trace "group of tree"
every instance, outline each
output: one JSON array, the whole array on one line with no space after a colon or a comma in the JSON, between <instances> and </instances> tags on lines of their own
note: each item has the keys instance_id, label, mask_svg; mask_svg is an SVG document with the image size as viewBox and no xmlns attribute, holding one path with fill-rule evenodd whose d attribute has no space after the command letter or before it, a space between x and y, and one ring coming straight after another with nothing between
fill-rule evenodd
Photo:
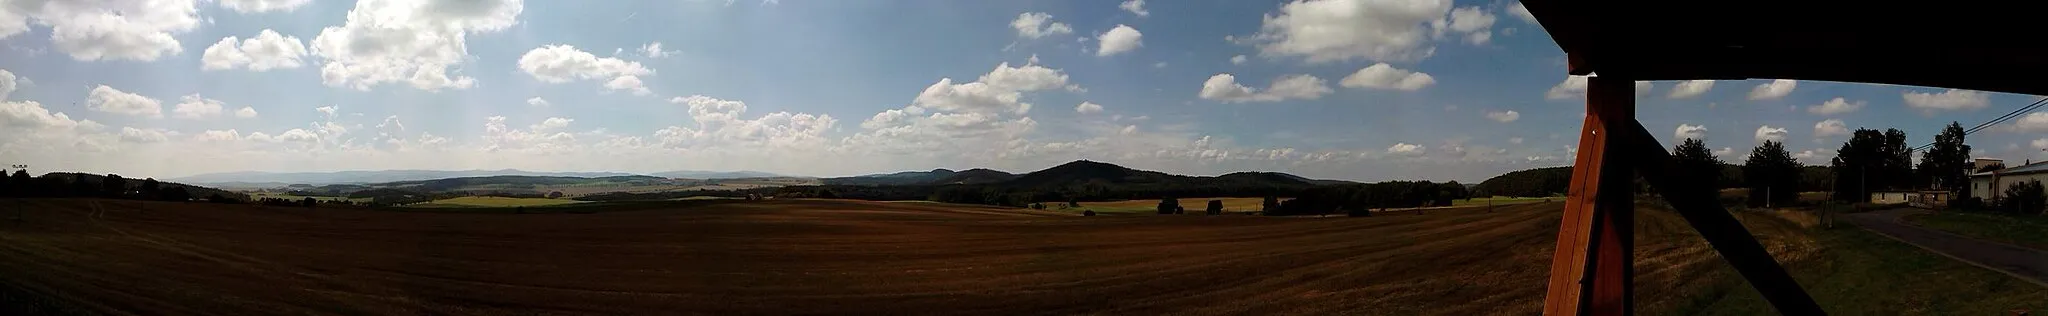
<instances>
[{"instance_id":1,"label":"group of tree","mask_svg":"<svg viewBox=\"0 0 2048 316\"><path fill-rule=\"evenodd\" d=\"M0 178L0 196L13 197L85 197L177 201L190 201L197 197L194 191L204 192L213 201L238 201L246 197L209 188L193 187L181 184L166 183L150 178L138 180L125 178L116 174L100 175L77 173L51 173L38 177L30 176L26 170L14 170L12 173Z\"/></svg>"},{"instance_id":2,"label":"group of tree","mask_svg":"<svg viewBox=\"0 0 2048 316\"><path fill-rule=\"evenodd\" d=\"M1867 200L1872 191L1903 190L1927 188L1918 173L1914 172L1912 162L1912 148L1905 133L1896 129L1890 129L1881 132L1873 129L1859 129L1851 134L1851 138L1841 146L1831 164L1835 170L1834 198L1839 201L1852 202ZM1955 135L1953 141L1960 145L1962 135ZM1968 155L1966 149L1959 154Z\"/></svg>"}]
</instances>

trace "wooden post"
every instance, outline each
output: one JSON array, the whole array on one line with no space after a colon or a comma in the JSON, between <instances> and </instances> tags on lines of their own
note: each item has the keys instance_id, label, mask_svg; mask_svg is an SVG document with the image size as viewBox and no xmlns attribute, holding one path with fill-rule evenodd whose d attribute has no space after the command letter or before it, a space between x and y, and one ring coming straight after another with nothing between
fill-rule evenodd
<instances>
[{"instance_id":1,"label":"wooden post","mask_svg":"<svg viewBox=\"0 0 2048 316\"><path fill-rule=\"evenodd\" d=\"M1556 248L1551 269L1545 308L1545 315L1587 314L1608 315L1632 315L1632 264L1634 167L1626 156L1634 133L1613 133L1617 126L1634 126L1634 100L1633 81L1621 78L1588 77L1587 108Z\"/></svg>"}]
</instances>

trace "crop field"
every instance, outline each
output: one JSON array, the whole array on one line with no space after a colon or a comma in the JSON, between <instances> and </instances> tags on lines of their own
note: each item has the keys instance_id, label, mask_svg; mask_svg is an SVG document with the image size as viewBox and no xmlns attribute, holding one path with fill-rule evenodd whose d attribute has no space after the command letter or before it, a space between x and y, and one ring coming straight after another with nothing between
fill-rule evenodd
<instances>
[{"instance_id":1,"label":"crop field","mask_svg":"<svg viewBox=\"0 0 2048 316\"><path fill-rule=\"evenodd\" d=\"M1566 198L1560 197L1518 197L1497 196L1493 197L1489 197L1453 200L1453 206L1470 206L1499 205L1548 202L1562 201Z\"/></svg>"},{"instance_id":2,"label":"crop field","mask_svg":"<svg viewBox=\"0 0 2048 316\"><path fill-rule=\"evenodd\" d=\"M945 204L807 200L660 202L610 212L530 214L428 213L158 202L37 199L0 201L0 211L22 211L20 222L0 222L0 281L0 312L184 314L913 314L938 312L953 314L1534 314L1540 311L1562 203L1531 203L1497 207L1491 212L1455 208L1421 215L1388 214L1371 217L1155 216L1080 217L1069 213ZM1761 213L1739 216L1825 307L1839 314L1955 313L1996 315L2010 309L2048 307L2048 290L1926 253L1853 228L1820 231L1788 216ZM1670 211L1644 209L1638 215L1636 303L1647 314L1766 314L1768 307Z\"/></svg>"},{"instance_id":3,"label":"crop field","mask_svg":"<svg viewBox=\"0 0 2048 316\"><path fill-rule=\"evenodd\" d=\"M247 193L252 199L275 198L279 198L296 201L309 197L280 193L254 192ZM343 197L312 196L312 198L322 201L361 201L366 202L370 199L354 199Z\"/></svg>"},{"instance_id":4,"label":"crop field","mask_svg":"<svg viewBox=\"0 0 2048 316\"><path fill-rule=\"evenodd\" d=\"M1054 210L1073 213L1079 213L1086 210L1091 210L1104 215L1147 214L1156 214L1156 208L1160 200L1133 200L1098 202L1080 202L1081 208L1058 209L1060 205L1064 205L1066 201L1050 202L1044 202L1050 210ZM1263 198L1224 197L1226 198L1183 198L1177 199L1178 204L1190 214L1201 214L1210 200L1222 200L1227 213L1255 212L1260 210Z\"/></svg>"},{"instance_id":5,"label":"crop field","mask_svg":"<svg viewBox=\"0 0 2048 316\"><path fill-rule=\"evenodd\" d=\"M550 206L580 203L584 203L584 201L565 199L531 198L520 198L485 196L466 196L432 201L425 203L408 205L407 207L527 207Z\"/></svg>"}]
</instances>

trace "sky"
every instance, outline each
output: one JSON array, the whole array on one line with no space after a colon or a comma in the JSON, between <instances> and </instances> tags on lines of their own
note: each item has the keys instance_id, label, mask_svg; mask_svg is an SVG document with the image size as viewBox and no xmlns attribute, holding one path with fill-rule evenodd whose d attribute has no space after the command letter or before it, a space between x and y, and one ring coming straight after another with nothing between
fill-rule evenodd
<instances>
[{"instance_id":1,"label":"sky","mask_svg":"<svg viewBox=\"0 0 2048 316\"><path fill-rule=\"evenodd\" d=\"M911 170L985 168L1025 173L1081 158L1179 174L1214 175L1239 171L1280 171L1316 178L1367 181L1422 179L1473 182L1516 169L1569 165L1584 112L1584 79L1566 75L1563 53L1518 2L1409 0L967 1L684 0L666 1L375 0L11 0L0 2L0 149L0 165L26 164L34 171L77 171L165 178L229 171L287 172L404 169L657 172L675 170L753 170L801 176L841 176ZM1780 140L1806 164L1824 164L1855 128L1899 128L1921 143L1952 120L1971 127L2031 102L2036 96L1921 87L1790 80L1637 82L1638 118L1666 144L1701 137L1726 161L1737 162L1762 139ZM2020 160L2048 158L2048 113L2032 113L1968 138L1975 156Z\"/></svg>"}]
</instances>

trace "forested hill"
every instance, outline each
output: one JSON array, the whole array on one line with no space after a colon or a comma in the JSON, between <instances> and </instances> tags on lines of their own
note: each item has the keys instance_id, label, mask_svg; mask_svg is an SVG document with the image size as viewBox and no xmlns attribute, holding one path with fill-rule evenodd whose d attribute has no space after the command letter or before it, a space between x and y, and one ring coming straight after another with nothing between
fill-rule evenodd
<instances>
[{"instance_id":1,"label":"forested hill","mask_svg":"<svg viewBox=\"0 0 2048 316\"><path fill-rule=\"evenodd\" d=\"M1543 197L1561 195L1565 194L1571 180L1573 167L1569 166L1562 166L1515 171L1493 177L1483 181L1473 188L1474 192L1479 195L1502 196Z\"/></svg>"}]
</instances>

